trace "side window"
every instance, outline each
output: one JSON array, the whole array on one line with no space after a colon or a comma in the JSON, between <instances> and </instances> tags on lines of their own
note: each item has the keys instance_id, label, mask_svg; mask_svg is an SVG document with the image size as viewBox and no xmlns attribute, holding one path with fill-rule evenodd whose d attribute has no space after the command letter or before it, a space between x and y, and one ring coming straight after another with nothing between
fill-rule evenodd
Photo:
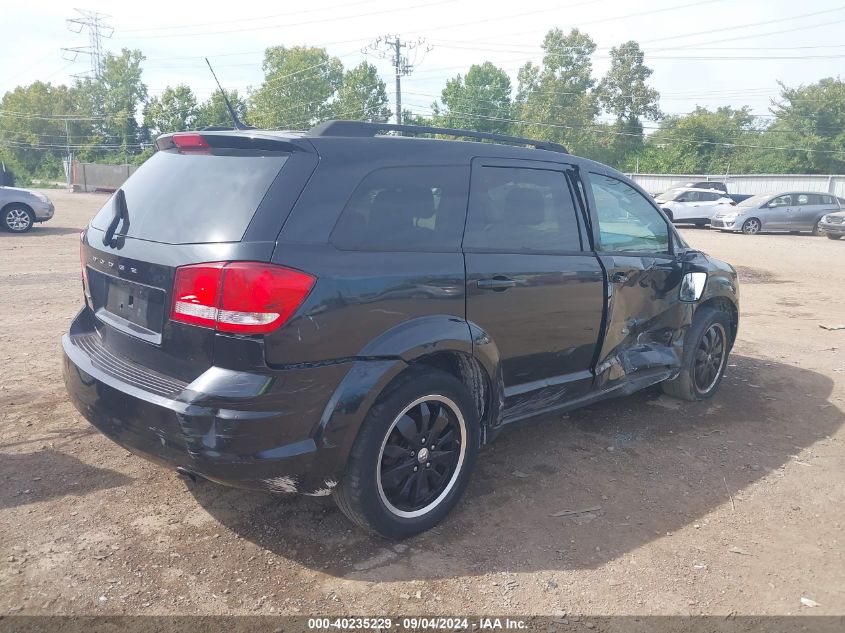
<instances>
[{"instance_id":1,"label":"side window","mask_svg":"<svg viewBox=\"0 0 845 633\"><path fill-rule=\"evenodd\" d=\"M599 225L600 243L599 249L607 251L620 251L664 253L669 252L669 227L657 210L636 190L619 180L595 173L590 173L590 182L595 202Z\"/></svg>"},{"instance_id":2,"label":"side window","mask_svg":"<svg viewBox=\"0 0 845 633\"><path fill-rule=\"evenodd\" d=\"M331 236L331 241L336 247L346 250L399 251L459 251L467 203L469 171L468 166L416 166L379 169L366 176L358 186L343 210Z\"/></svg>"},{"instance_id":3,"label":"side window","mask_svg":"<svg viewBox=\"0 0 845 633\"><path fill-rule=\"evenodd\" d=\"M806 205L813 204L810 200L810 196L806 194L799 194L797 198L797 204L800 205Z\"/></svg>"},{"instance_id":4,"label":"side window","mask_svg":"<svg viewBox=\"0 0 845 633\"><path fill-rule=\"evenodd\" d=\"M786 195L780 196L776 198L770 202L769 206L776 207L790 206L792 203L792 196L788 194Z\"/></svg>"},{"instance_id":5,"label":"side window","mask_svg":"<svg viewBox=\"0 0 845 633\"><path fill-rule=\"evenodd\" d=\"M580 250L581 244L575 207L565 173L561 171L541 169L483 166L474 169L464 245L465 249L516 253L525 252L554 252Z\"/></svg>"},{"instance_id":6,"label":"side window","mask_svg":"<svg viewBox=\"0 0 845 633\"><path fill-rule=\"evenodd\" d=\"M820 204L830 205L834 204L833 197L829 195L822 195Z\"/></svg>"},{"instance_id":7,"label":"side window","mask_svg":"<svg viewBox=\"0 0 845 633\"><path fill-rule=\"evenodd\" d=\"M705 196L704 199L706 201L715 201L721 198L720 194L716 192L711 192L713 193L702 194Z\"/></svg>"}]
</instances>

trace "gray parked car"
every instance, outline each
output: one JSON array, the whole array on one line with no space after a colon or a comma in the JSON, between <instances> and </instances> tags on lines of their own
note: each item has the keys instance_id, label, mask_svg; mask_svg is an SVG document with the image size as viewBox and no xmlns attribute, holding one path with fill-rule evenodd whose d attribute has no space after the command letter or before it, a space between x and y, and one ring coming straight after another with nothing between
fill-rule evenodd
<instances>
[{"instance_id":1,"label":"gray parked car","mask_svg":"<svg viewBox=\"0 0 845 633\"><path fill-rule=\"evenodd\" d=\"M819 228L830 240L838 240L845 236L845 211L830 213L823 216L819 224ZM840 206L845 207L845 201L840 200Z\"/></svg>"},{"instance_id":2,"label":"gray parked car","mask_svg":"<svg viewBox=\"0 0 845 633\"><path fill-rule=\"evenodd\" d=\"M41 193L19 188L9 187L0 187L0 229L17 233L22 233L31 229L34 224L46 221L52 218L54 214L54 205L47 196Z\"/></svg>"},{"instance_id":3,"label":"gray parked car","mask_svg":"<svg viewBox=\"0 0 845 633\"><path fill-rule=\"evenodd\" d=\"M756 234L762 232L796 232L807 231L817 235L821 234L819 223L823 216L830 213L839 212L842 208L840 200L832 194L813 192L783 192L757 195L742 201L737 206L720 209L711 219L711 228L727 231L740 231L746 234Z\"/></svg>"}]
</instances>

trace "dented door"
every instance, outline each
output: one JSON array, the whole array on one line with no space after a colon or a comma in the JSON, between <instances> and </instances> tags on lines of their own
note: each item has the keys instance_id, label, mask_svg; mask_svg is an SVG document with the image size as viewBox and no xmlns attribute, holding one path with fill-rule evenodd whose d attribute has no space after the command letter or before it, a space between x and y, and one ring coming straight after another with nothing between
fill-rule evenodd
<instances>
[{"instance_id":1,"label":"dented door","mask_svg":"<svg viewBox=\"0 0 845 633\"><path fill-rule=\"evenodd\" d=\"M669 372L680 365L683 337L692 317L692 307L680 301L679 294L683 266L675 255L676 235L662 215L644 195L623 181L606 174L590 173L588 189L592 199L596 252L607 274L606 295L607 308L602 342L597 350L595 374L598 388L607 388L620 381Z\"/></svg>"}]
</instances>

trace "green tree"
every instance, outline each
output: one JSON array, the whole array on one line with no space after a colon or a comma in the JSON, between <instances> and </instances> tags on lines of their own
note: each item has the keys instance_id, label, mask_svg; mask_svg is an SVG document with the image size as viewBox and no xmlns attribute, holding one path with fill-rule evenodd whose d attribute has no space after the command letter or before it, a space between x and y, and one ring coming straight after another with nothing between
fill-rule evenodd
<instances>
[{"instance_id":1,"label":"green tree","mask_svg":"<svg viewBox=\"0 0 845 633\"><path fill-rule=\"evenodd\" d=\"M331 99L342 81L343 67L337 58L329 56L325 49L299 46L295 47L274 46L266 49L263 67L265 75L264 81L250 96L249 119L259 127L275 129L283 128L296 129L307 128L331 114Z\"/></svg>"},{"instance_id":2,"label":"green tree","mask_svg":"<svg viewBox=\"0 0 845 633\"><path fill-rule=\"evenodd\" d=\"M141 139L140 130L136 117L139 107L147 100L147 88L142 79L141 63L145 58L140 50L132 50L123 48L119 56L108 52L103 59L103 70L100 78L82 80L77 85L84 110L102 118L102 123L97 127L92 144L102 143L120 145L124 154L136 152Z\"/></svg>"},{"instance_id":3,"label":"green tree","mask_svg":"<svg viewBox=\"0 0 845 633\"><path fill-rule=\"evenodd\" d=\"M760 130L748 107L736 109L725 106L712 111L700 106L687 116L668 116L662 120L658 130L649 137L640 160L640 170L661 173L724 173L730 171L738 173L742 164L747 164L748 154L747 145L757 145L760 139Z\"/></svg>"},{"instance_id":4,"label":"green tree","mask_svg":"<svg viewBox=\"0 0 845 633\"><path fill-rule=\"evenodd\" d=\"M380 122L386 122L391 114L385 84L378 75L377 67L366 62L361 62L358 66L346 71L337 92L337 98L332 104L331 110L333 118Z\"/></svg>"},{"instance_id":5,"label":"green tree","mask_svg":"<svg viewBox=\"0 0 845 633\"><path fill-rule=\"evenodd\" d=\"M604 78L599 83L596 90L599 102L605 111L616 118L615 124L610 127L607 141L608 155L605 160L622 169L629 168L632 156L642 150L643 142L643 119L657 121L661 116L658 91L648 86L646 82L653 72L644 62L644 54L637 42L629 41L611 49L611 66Z\"/></svg>"},{"instance_id":6,"label":"green tree","mask_svg":"<svg viewBox=\"0 0 845 633\"><path fill-rule=\"evenodd\" d=\"M434 107L438 123L446 127L471 129L484 132L509 134L511 130L511 119L513 115L513 105L511 95L511 82L506 72L489 62L478 65L472 65L464 78L460 75L448 80L441 94L442 107L436 103Z\"/></svg>"},{"instance_id":7,"label":"green tree","mask_svg":"<svg viewBox=\"0 0 845 633\"><path fill-rule=\"evenodd\" d=\"M793 172L814 173L843 173L845 169L845 82L840 78L825 78L813 84L790 88L781 83L780 99L773 104L772 112L777 118L764 134L760 144L778 147L794 147L802 150L788 152L778 151L785 169Z\"/></svg>"},{"instance_id":8,"label":"green tree","mask_svg":"<svg viewBox=\"0 0 845 633\"><path fill-rule=\"evenodd\" d=\"M233 126L233 121L220 91L216 90L207 100L198 106L194 125L198 129L209 127L224 127L229 128ZM240 97L237 90L227 90L226 94L240 121L245 122L247 107L246 101Z\"/></svg>"},{"instance_id":9,"label":"green tree","mask_svg":"<svg viewBox=\"0 0 845 633\"><path fill-rule=\"evenodd\" d=\"M75 89L42 82L36 82L27 86L20 86L6 93L0 101L0 158L25 181L33 176L57 178L62 174L61 159L66 153L66 145L82 145L90 140L94 121L87 117L79 104L79 95Z\"/></svg>"},{"instance_id":10,"label":"green tree","mask_svg":"<svg viewBox=\"0 0 845 633\"><path fill-rule=\"evenodd\" d=\"M544 56L540 67L529 62L519 70L516 103L519 119L524 121L518 128L522 135L565 143L572 151L589 156L594 149L594 123L599 112L598 102L593 91L595 81L592 76L591 56L595 52L596 44L587 34L574 28L567 34L556 28L547 33L542 44Z\"/></svg>"},{"instance_id":11,"label":"green tree","mask_svg":"<svg viewBox=\"0 0 845 633\"><path fill-rule=\"evenodd\" d=\"M153 97L146 104L143 111L144 125L149 131L153 138L165 133L195 129L198 115L196 98L190 87L181 83L174 88L168 86L159 97Z\"/></svg>"}]
</instances>

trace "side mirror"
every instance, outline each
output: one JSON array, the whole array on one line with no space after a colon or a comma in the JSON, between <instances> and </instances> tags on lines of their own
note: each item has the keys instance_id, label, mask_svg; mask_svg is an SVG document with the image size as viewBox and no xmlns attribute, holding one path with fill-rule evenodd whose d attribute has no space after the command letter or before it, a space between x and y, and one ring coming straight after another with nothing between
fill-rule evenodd
<instances>
[{"instance_id":1,"label":"side mirror","mask_svg":"<svg viewBox=\"0 0 845 633\"><path fill-rule=\"evenodd\" d=\"M685 273L680 286L679 295L680 300L684 302L695 302L699 300L703 294L707 279L707 272L688 272Z\"/></svg>"}]
</instances>

